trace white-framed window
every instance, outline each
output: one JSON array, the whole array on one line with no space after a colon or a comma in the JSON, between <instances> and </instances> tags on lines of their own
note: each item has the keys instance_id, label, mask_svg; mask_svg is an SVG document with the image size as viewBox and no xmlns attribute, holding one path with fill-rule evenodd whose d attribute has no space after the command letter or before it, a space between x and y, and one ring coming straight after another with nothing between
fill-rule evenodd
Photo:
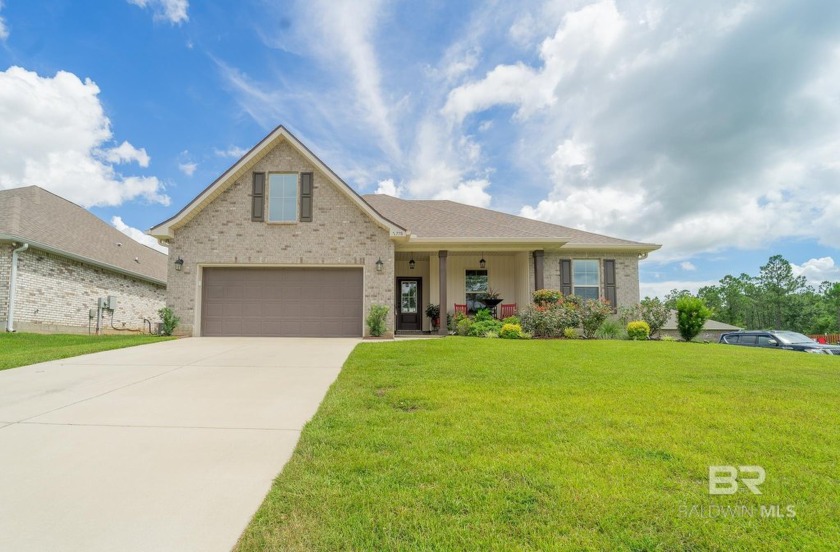
<instances>
[{"instance_id":1,"label":"white-framed window","mask_svg":"<svg viewBox=\"0 0 840 552\"><path fill-rule=\"evenodd\" d=\"M467 309L469 313L474 313L480 309L484 308L484 304L481 300L489 289L488 280L488 270L466 270L465 279L465 290Z\"/></svg>"},{"instance_id":2,"label":"white-framed window","mask_svg":"<svg viewBox=\"0 0 840 552\"><path fill-rule=\"evenodd\" d=\"M297 173L269 173L268 192L268 222L298 222L298 217L299 193Z\"/></svg>"},{"instance_id":3,"label":"white-framed window","mask_svg":"<svg viewBox=\"0 0 840 552\"><path fill-rule=\"evenodd\" d=\"M581 260L572 260L573 294L581 298L588 299L600 299L600 284L599 261L594 259L585 259Z\"/></svg>"}]
</instances>

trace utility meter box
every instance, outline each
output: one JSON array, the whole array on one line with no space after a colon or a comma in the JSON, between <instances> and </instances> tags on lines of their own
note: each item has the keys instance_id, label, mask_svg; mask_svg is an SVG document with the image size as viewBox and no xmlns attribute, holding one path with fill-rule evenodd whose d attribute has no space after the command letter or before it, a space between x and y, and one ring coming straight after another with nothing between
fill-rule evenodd
<instances>
[{"instance_id":1,"label":"utility meter box","mask_svg":"<svg viewBox=\"0 0 840 552\"><path fill-rule=\"evenodd\" d=\"M108 303L108 298L106 297L102 297L98 298L98 306L100 309L104 309L108 308L107 301Z\"/></svg>"},{"instance_id":2,"label":"utility meter box","mask_svg":"<svg viewBox=\"0 0 840 552\"><path fill-rule=\"evenodd\" d=\"M106 308L110 310L116 310L117 304L117 297L115 296L108 296L107 299L107 304Z\"/></svg>"}]
</instances>

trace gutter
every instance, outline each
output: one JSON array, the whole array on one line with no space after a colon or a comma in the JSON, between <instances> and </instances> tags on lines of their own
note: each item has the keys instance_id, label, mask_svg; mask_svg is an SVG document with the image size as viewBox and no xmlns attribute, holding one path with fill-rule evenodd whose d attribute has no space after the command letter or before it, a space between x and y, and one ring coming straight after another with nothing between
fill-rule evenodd
<instances>
[{"instance_id":1,"label":"gutter","mask_svg":"<svg viewBox=\"0 0 840 552\"><path fill-rule=\"evenodd\" d=\"M15 299L18 257L18 253L25 251L30 248L28 243L24 243L23 245L12 251L12 260L9 284L9 292L8 311L6 325L6 332L14 332L13 320Z\"/></svg>"}]
</instances>

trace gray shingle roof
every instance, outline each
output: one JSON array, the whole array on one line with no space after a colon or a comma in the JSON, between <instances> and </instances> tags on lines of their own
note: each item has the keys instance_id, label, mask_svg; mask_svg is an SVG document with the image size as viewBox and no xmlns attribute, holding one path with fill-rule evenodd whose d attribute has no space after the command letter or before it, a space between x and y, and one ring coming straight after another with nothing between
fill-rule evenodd
<instances>
[{"instance_id":1,"label":"gray shingle roof","mask_svg":"<svg viewBox=\"0 0 840 552\"><path fill-rule=\"evenodd\" d=\"M365 200L384 216L410 231L413 236L425 238L555 238L568 240L567 246L639 246L648 250L657 246L611 237L468 205L446 200L405 200L382 194L370 194L363 196Z\"/></svg>"},{"instance_id":2,"label":"gray shingle roof","mask_svg":"<svg viewBox=\"0 0 840 552\"><path fill-rule=\"evenodd\" d=\"M736 331L742 329L742 328L722 322L710 319L708 319L704 325L703 330L710 331ZM664 330L677 330L678 327L677 322L677 310L671 310L667 321L662 328Z\"/></svg>"},{"instance_id":3,"label":"gray shingle roof","mask_svg":"<svg viewBox=\"0 0 840 552\"><path fill-rule=\"evenodd\" d=\"M11 237L20 241L29 241L34 249L39 245L73 257L90 261L94 264L103 265L149 280L165 283L167 271L167 256L132 239L78 205L36 186L0 190L0 235Z\"/></svg>"}]
</instances>

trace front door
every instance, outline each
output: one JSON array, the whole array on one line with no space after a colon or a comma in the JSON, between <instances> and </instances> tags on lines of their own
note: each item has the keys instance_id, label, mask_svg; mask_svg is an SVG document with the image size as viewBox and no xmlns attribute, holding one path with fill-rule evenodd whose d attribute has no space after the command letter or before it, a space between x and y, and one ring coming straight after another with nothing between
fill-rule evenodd
<instances>
[{"instance_id":1,"label":"front door","mask_svg":"<svg viewBox=\"0 0 840 552\"><path fill-rule=\"evenodd\" d=\"M422 330L422 320L421 303L422 293L421 278L397 278L397 330Z\"/></svg>"}]
</instances>

